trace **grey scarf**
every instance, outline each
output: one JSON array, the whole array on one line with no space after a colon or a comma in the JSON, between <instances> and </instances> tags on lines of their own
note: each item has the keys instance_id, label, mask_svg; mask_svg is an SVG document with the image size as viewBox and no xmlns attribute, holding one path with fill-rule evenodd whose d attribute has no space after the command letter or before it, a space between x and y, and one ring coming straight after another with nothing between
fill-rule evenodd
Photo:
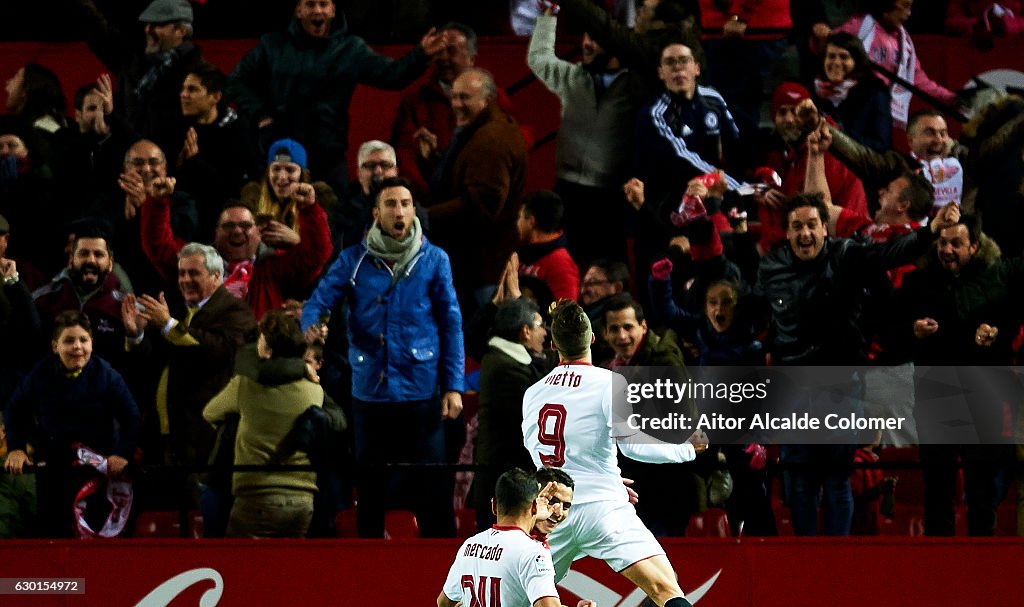
<instances>
[{"instance_id":1,"label":"grey scarf","mask_svg":"<svg viewBox=\"0 0 1024 607\"><path fill-rule=\"evenodd\" d=\"M411 228L405 239L398 240L382 232L380 228L379 222L375 221L368 230L366 238L368 252L392 264L394 283L404 277L403 272L420 250L422 243L422 232L418 217L413 216Z\"/></svg>"}]
</instances>

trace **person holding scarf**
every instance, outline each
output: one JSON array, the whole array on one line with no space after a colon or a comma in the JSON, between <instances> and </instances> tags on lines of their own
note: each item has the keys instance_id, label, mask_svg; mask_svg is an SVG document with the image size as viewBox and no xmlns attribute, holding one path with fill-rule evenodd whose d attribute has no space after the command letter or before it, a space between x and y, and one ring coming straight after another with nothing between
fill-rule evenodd
<instances>
[{"instance_id":1,"label":"person holding scarf","mask_svg":"<svg viewBox=\"0 0 1024 607\"><path fill-rule=\"evenodd\" d=\"M372 210L374 221L363 241L342 251L303 308L301 327L310 341L322 340L321 319L347 302L348 361L352 370L352 398L358 495L357 525L360 537L383 537L387 493L392 474L385 465L391 463L435 464L444 461L444 419L457 419L462 409L461 392L465 390L462 317L455 293L448 254L424 238L408 180L396 177L383 180ZM455 537L451 495L453 474L420 469L403 478L402 494L413 503L422 537Z\"/></svg>"},{"instance_id":2,"label":"person holding scarf","mask_svg":"<svg viewBox=\"0 0 1024 607\"><path fill-rule=\"evenodd\" d=\"M828 37L825 53L811 89L816 107L823 113L835 120L848 135L859 143L879 152L884 152L892 147L892 121L889 90L872 72L869 60L859 39L847 32L835 32Z\"/></svg>"},{"instance_id":3,"label":"person holding scarf","mask_svg":"<svg viewBox=\"0 0 1024 607\"><path fill-rule=\"evenodd\" d=\"M25 466L46 462L45 466L36 469L40 534L44 537L73 537L76 526L73 521L72 503L84 481L97 473L74 463L79 457L79 447L86 447L105 460L104 472L112 479L122 478L139 445L141 426L139 410L121 375L102 359L92 355L93 343L92 328L87 316L77 310L62 312L55 320L52 344L53 355L42 359L23 380L7 402L4 418L7 424L9 450L3 466L8 474L18 475L25 472Z\"/></svg>"},{"instance_id":4,"label":"person holding scarf","mask_svg":"<svg viewBox=\"0 0 1024 607\"><path fill-rule=\"evenodd\" d=\"M947 106L941 109L960 108L960 104L955 93L930 79L922 68L910 36L903 25L910 16L913 0L873 0L865 5L869 7L867 14L855 16L835 30L855 35L861 42L871 61L895 75ZM910 112L912 92L883 76L879 77L890 87L891 99L890 107L894 126L906 131Z\"/></svg>"}]
</instances>

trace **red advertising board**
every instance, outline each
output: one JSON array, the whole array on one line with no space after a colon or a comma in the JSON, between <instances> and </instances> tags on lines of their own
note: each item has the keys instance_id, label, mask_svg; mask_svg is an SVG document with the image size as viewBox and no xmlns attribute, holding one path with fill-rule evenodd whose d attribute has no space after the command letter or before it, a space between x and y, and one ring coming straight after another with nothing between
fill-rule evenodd
<instances>
[{"instance_id":1,"label":"red advertising board","mask_svg":"<svg viewBox=\"0 0 1024 607\"><path fill-rule=\"evenodd\" d=\"M74 578L84 580L84 595L0 595L2 606L207 607L286 605L408 607L433 604L458 545L457 541L299 541L274 540L260 541L128 540L75 542L11 541L0 543L0 579ZM774 538L769 540L667 539L665 545L683 587L698 607L752 605L768 607L896 605L963 606L969 605L1006 606L1024 603L1018 572L1024 568L1024 539ZM639 607L644 596L604 564L588 559L577 562L561 587L563 603L574 606L579 595L596 600L601 607Z\"/></svg>"}]
</instances>

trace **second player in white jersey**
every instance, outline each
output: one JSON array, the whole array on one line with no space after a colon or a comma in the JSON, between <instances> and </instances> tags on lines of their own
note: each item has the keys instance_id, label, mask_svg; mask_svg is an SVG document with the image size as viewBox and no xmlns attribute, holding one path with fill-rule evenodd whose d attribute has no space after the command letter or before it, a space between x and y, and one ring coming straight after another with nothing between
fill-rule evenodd
<instances>
[{"instance_id":1,"label":"second player in white jersey","mask_svg":"<svg viewBox=\"0 0 1024 607\"><path fill-rule=\"evenodd\" d=\"M526 607L545 597L557 598L553 569L548 548L528 535L520 527L496 525L469 538L461 546L443 587L443 593L449 598L465 606L494 607Z\"/></svg>"}]
</instances>

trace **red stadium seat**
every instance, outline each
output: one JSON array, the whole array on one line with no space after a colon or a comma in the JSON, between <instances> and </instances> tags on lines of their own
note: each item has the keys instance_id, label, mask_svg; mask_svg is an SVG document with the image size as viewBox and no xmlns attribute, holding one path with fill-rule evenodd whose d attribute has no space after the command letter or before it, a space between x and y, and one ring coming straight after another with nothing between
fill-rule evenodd
<instances>
[{"instance_id":1,"label":"red stadium seat","mask_svg":"<svg viewBox=\"0 0 1024 607\"><path fill-rule=\"evenodd\" d=\"M731 537L731 530L728 518L725 510L720 508L710 508L703 513L705 521L705 528L709 537Z\"/></svg>"},{"instance_id":2,"label":"red stadium seat","mask_svg":"<svg viewBox=\"0 0 1024 607\"><path fill-rule=\"evenodd\" d=\"M140 513L136 521L134 532L134 537L147 538L177 538L182 537L181 532L180 513L176 511L145 511ZM188 537L199 539L203 536L203 523L201 513L197 511L193 511L188 514L189 522Z\"/></svg>"},{"instance_id":3,"label":"red stadium seat","mask_svg":"<svg viewBox=\"0 0 1024 607\"><path fill-rule=\"evenodd\" d=\"M357 509L353 507L339 512L335 516L335 529L338 538L358 538L358 531L356 519Z\"/></svg>"},{"instance_id":4,"label":"red stadium seat","mask_svg":"<svg viewBox=\"0 0 1024 607\"><path fill-rule=\"evenodd\" d=\"M794 532L789 507L774 499L772 505L773 514L775 519L777 530L779 536L793 536Z\"/></svg>"},{"instance_id":5,"label":"red stadium seat","mask_svg":"<svg viewBox=\"0 0 1024 607\"><path fill-rule=\"evenodd\" d=\"M687 526L686 533L686 537L731 537L730 527L726 513L722 508L710 508L704 512L692 515Z\"/></svg>"},{"instance_id":6,"label":"red stadium seat","mask_svg":"<svg viewBox=\"0 0 1024 607\"><path fill-rule=\"evenodd\" d=\"M385 518L385 528L384 535L385 539L402 539L419 538L419 533L418 523L413 512L405 510L391 510L386 513Z\"/></svg>"},{"instance_id":7,"label":"red stadium seat","mask_svg":"<svg viewBox=\"0 0 1024 607\"><path fill-rule=\"evenodd\" d=\"M460 508L455 511L455 517L457 537L462 538L469 538L477 532L476 525L476 513L474 508Z\"/></svg>"},{"instance_id":8,"label":"red stadium seat","mask_svg":"<svg viewBox=\"0 0 1024 607\"><path fill-rule=\"evenodd\" d=\"M919 505L898 503L894 507L893 516L881 516L879 522L880 535L887 536L916 536L923 535L923 507Z\"/></svg>"},{"instance_id":9,"label":"red stadium seat","mask_svg":"<svg viewBox=\"0 0 1024 607\"><path fill-rule=\"evenodd\" d=\"M1007 492L1007 496L1000 504L997 511L997 525L996 534L999 536L1018 536L1017 515L1017 483L1011 484Z\"/></svg>"}]
</instances>

